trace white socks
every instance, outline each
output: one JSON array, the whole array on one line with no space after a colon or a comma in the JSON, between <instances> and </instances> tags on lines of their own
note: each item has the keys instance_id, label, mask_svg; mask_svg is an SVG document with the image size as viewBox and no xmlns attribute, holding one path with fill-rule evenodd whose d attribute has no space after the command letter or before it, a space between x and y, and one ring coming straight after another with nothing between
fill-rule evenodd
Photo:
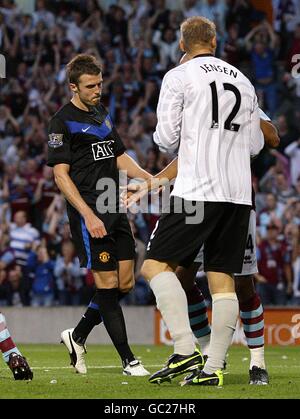
<instances>
[{"instance_id":1,"label":"white socks","mask_svg":"<svg viewBox=\"0 0 300 419\"><path fill-rule=\"evenodd\" d=\"M217 370L223 369L227 351L232 341L232 338L235 330L239 312L239 306L236 294L234 293L220 293L212 295L212 319L210 343L208 353L208 359L203 370L207 374L212 374Z\"/></svg>"},{"instance_id":2,"label":"white socks","mask_svg":"<svg viewBox=\"0 0 300 419\"><path fill-rule=\"evenodd\" d=\"M208 355L209 344L210 344L211 333L202 337L197 338L198 344L199 344L202 355Z\"/></svg>"},{"instance_id":3,"label":"white socks","mask_svg":"<svg viewBox=\"0 0 300 419\"><path fill-rule=\"evenodd\" d=\"M184 291L175 273L171 272L162 272L154 277L150 282L150 286L156 298L157 307L160 311L163 318L169 330L171 336L174 342L174 353L182 355L190 355L194 353L195 349L194 337L189 323L187 299Z\"/></svg>"},{"instance_id":4,"label":"white socks","mask_svg":"<svg viewBox=\"0 0 300 419\"><path fill-rule=\"evenodd\" d=\"M265 369L264 350L264 346L258 348L250 349L251 358L250 365L250 371L254 365L260 368Z\"/></svg>"}]
</instances>

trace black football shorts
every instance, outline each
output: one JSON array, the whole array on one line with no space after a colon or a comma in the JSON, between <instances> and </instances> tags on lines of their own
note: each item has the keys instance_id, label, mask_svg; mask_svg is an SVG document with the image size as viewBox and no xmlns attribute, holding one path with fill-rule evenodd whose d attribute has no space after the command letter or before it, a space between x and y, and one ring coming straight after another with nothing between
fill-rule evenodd
<instances>
[{"instance_id":1,"label":"black football shorts","mask_svg":"<svg viewBox=\"0 0 300 419\"><path fill-rule=\"evenodd\" d=\"M126 214L106 214L98 218L104 222L108 235L101 239L91 237L85 225L83 217L78 213L76 209L67 204L67 210L72 238L80 261L80 266L97 271L115 271L118 267L118 261L125 260L131 260L135 259L135 243L129 223Z\"/></svg>"},{"instance_id":2,"label":"black football shorts","mask_svg":"<svg viewBox=\"0 0 300 419\"><path fill-rule=\"evenodd\" d=\"M188 267L192 264L202 245L204 244L204 270L228 273L240 273L242 269L248 229L251 206L222 202L204 202L186 201L177 197L171 197L170 211L161 216L150 238L147 249L146 259L150 259L173 262L179 265ZM197 208L198 214L194 213L196 223L186 222L192 215L191 208ZM177 211L181 207L183 211Z\"/></svg>"}]
</instances>

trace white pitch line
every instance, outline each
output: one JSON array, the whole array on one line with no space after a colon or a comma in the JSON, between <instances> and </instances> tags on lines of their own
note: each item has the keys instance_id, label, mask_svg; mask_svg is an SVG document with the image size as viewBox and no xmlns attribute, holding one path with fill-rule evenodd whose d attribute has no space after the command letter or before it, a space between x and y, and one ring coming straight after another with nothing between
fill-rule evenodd
<instances>
[{"instance_id":1,"label":"white pitch line","mask_svg":"<svg viewBox=\"0 0 300 419\"><path fill-rule=\"evenodd\" d=\"M70 366L66 366L68 367L31 367L32 370L51 370L70 369L74 369L74 367ZM118 368L122 369L121 365L116 366L110 365L108 366L87 366L87 369L111 369ZM163 366L161 365L143 365L147 368L160 368ZM273 365L272 368L285 368L288 366L286 365ZM300 369L300 365L288 365L289 369L290 368Z\"/></svg>"},{"instance_id":2,"label":"white pitch line","mask_svg":"<svg viewBox=\"0 0 300 419\"><path fill-rule=\"evenodd\" d=\"M289 368L300 369L300 366L298 365L273 365L269 368L271 369L276 368ZM267 370L269 371L269 369L267 366Z\"/></svg>"},{"instance_id":3,"label":"white pitch line","mask_svg":"<svg viewBox=\"0 0 300 419\"><path fill-rule=\"evenodd\" d=\"M41 367L31 367L32 370L59 370L64 369L62 370L74 369L74 367L70 366L57 367L49 366L43 366ZM117 368L122 369L122 365L107 365L105 366L87 366L88 369L113 369ZM153 365L143 365L147 368L158 368L162 367L162 364L157 364ZM288 366L286 365L273 365L272 368L285 368ZM290 368L300 369L300 365L288 365L289 369Z\"/></svg>"},{"instance_id":4,"label":"white pitch line","mask_svg":"<svg viewBox=\"0 0 300 419\"><path fill-rule=\"evenodd\" d=\"M46 366L42 367L31 367L32 370L52 370L69 369L73 369L75 368L71 366L63 367L49 367ZM111 369L118 368L122 369L122 367L121 365L115 366L117 365L111 365L107 366L87 366L88 369ZM150 368L158 368L163 366L161 365L144 365L145 367Z\"/></svg>"}]
</instances>

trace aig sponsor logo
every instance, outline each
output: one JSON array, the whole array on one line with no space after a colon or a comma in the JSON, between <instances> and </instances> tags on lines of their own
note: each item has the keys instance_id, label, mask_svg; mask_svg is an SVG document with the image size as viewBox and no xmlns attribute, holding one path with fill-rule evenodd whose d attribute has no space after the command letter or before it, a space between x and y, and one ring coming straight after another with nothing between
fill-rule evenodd
<instances>
[{"instance_id":1,"label":"aig sponsor logo","mask_svg":"<svg viewBox=\"0 0 300 419\"><path fill-rule=\"evenodd\" d=\"M111 141L104 141L92 144L92 149L95 162L96 161L114 157L113 145L114 141L110 140Z\"/></svg>"}]
</instances>

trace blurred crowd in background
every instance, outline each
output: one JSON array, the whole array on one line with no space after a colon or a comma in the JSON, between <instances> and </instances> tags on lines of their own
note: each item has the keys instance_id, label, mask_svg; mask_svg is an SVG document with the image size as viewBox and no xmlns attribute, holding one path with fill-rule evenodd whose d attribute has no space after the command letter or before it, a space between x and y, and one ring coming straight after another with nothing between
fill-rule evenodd
<instances>
[{"instance_id":1,"label":"blurred crowd in background","mask_svg":"<svg viewBox=\"0 0 300 419\"><path fill-rule=\"evenodd\" d=\"M152 137L156 124L156 109L162 78L166 72L178 64L182 54L178 47L180 23L189 16L204 15L216 23L218 34L217 56L236 66L248 76L255 86L261 107L277 126L281 140L279 148L275 150L265 149L253 163L253 182L257 195L257 237L259 274L256 279L263 303L277 305L300 304L300 78L292 77L293 57L300 52L300 0L267 0L263 1L237 0L91 0L53 1L37 0L30 11L24 11L22 1L0 0L0 52L6 58L6 79L0 79L0 305L33 306L71 305L86 304L95 290L91 273L80 267L70 235L64 200L55 186L52 171L46 164L47 142L47 125L50 117L71 98L64 66L76 54L82 52L95 55L102 64L104 80L102 102L107 107L130 156L153 175L159 172L174 156L161 154L153 142ZM129 215L137 243L136 288L127 299L127 304L149 304L153 302L149 289L139 272L148 239L159 215L154 207L151 214Z\"/></svg>"}]
</instances>

